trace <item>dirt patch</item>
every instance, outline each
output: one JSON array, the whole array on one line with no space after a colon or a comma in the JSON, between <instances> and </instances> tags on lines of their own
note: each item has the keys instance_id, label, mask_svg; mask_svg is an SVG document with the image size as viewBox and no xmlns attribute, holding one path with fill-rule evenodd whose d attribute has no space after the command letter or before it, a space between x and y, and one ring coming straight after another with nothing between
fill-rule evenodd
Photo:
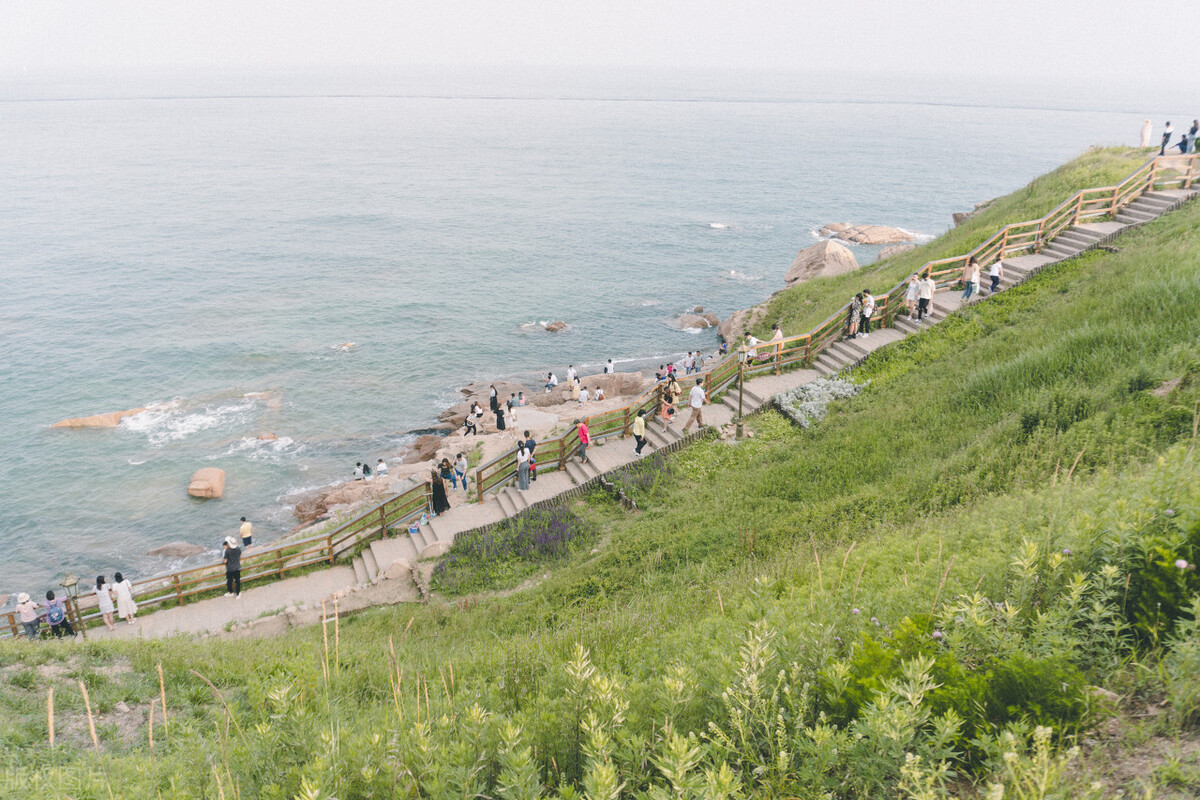
<instances>
[{"instance_id":1,"label":"dirt patch","mask_svg":"<svg viewBox=\"0 0 1200 800\"><path fill-rule=\"evenodd\" d=\"M129 705L123 702L117 702L111 711L105 714L96 714L94 718L101 749L107 749L106 744L111 743L114 736L126 748L147 740L149 703ZM93 745L86 713L73 713L68 716L60 715L56 723L56 742L82 749L91 749ZM162 721L156 712L156 724Z\"/></svg>"},{"instance_id":2,"label":"dirt patch","mask_svg":"<svg viewBox=\"0 0 1200 800\"><path fill-rule=\"evenodd\" d=\"M1165 381L1151 392L1156 396L1162 397L1169 394L1173 391L1182 383L1182 377L1178 377Z\"/></svg>"},{"instance_id":3,"label":"dirt patch","mask_svg":"<svg viewBox=\"0 0 1200 800\"><path fill-rule=\"evenodd\" d=\"M1146 787L1155 786L1155 800L1192 800L1200 795L1200 731L1187 731L1181 734L1163 735L1164 726L1158 724L1166 710L1154 705L1135 716L1121 716L1110 718L1080 742L1084 755L1079 765L1080 775L1090 781L1100 781L1109 791L1124 790L1125 796L1138 797L1145 795Z\"/></svg>"}]
</instances>

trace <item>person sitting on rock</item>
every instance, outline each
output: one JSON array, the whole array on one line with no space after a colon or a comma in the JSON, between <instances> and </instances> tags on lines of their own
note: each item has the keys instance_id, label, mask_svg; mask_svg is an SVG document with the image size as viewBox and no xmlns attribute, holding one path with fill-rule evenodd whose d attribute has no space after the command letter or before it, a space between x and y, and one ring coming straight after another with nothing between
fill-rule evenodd
<instances>
[{"instance_id":1,"label":"person sitting on rock","mask_svg":"<svg viewBox=\"0 0 1200 800\"><path fill-rule=\"evenodd\" d=\"M356 481L364 479L364 475L363 466L361 462L357 462L354 470L352 479Z\"/></svg>"},{"instance_id":2,"label":"person sitting on rock","mask_svg":"<svg viewBox=\"0 0 1200 800\"><path fill-rule=\"evenodd\" d=\"M550 393L553 388L557 386L559 382L555 374L552 371L548 373L545 388L546 393Z\"/></svg>"},{"instance_id":3,"label":"person sitting on rock","mask_svg":"<svg viewBox=\"0 0 1200 800\"><path fill-rule=\"evenodd\" d=\"M595 392L594 401L601 401L605 399L605 395L603 389L600 387L598 387Z\"/></svg>"}]
</instances>

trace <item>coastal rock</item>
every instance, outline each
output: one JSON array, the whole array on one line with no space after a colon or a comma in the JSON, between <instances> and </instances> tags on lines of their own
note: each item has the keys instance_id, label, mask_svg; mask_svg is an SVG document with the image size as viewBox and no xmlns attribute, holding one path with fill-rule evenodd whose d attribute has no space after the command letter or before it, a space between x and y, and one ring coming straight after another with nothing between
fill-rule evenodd
<instances>
[{"instance_id":1,"label":"coastal rock","mask_svg":"<svg viewBox=\"0 0 1200 800\"><path fill-rule=\"evenodd\" d=\"M825 240L799 251L791 266L785 275L785 282L788 287L816 278L837 275L857 270L859 266L854 255L846 246L832 240Z\"/></svg>"},{"instance_id":2,"label":"coastal rock","mask_svg":"<svg viewBox=\"0 0 1200 800\"><path fill-rule=\"evenodd\" d=\"M80 428L103 427L116 427L122 418L140 413L146 410L145 408L137 408L128 410L77 418L68 418L55 423L50 427L57 428Z\"/></svg>"},{"instance_id":3,"label":"coastal rock","mask_svg":"<svg viewBox=\"0 0 1200 800\"><path fill-rule=\"evenodd\" d=\"M490 415L490 391L491 383L475 382L459 389L461 393L467 396L465 400L440 413L438 417L439 421L447 424L452 430L461 427L473 402L479 402L486 414ZM522 384L505 381L498 381L494 383L500 400L506 400L512 395L524 391L528 399L532 393L530 388Z\"/></svg>"},{"instance_id":4,"label":"coastal rock","mask_svg":"<svg viewBox=\"0 0 1200 800\"><path fill-rule=\"evenodd\" d=\"M377 479L373 481L353 481L307 495L295 502L293 513L303 525L324 517L335 506L348 506L366 500L381 500L397 492L393 481Z\"/></svg>"},{"instance_id":5,"label":"coastal rock","mask_svg":"<svg viewBox=\"0 0 1200 800\"><path fill-rule=\"evenodd\" d=\"M189 482L187 491L190 496L200 498L220 498L223 494L225 482L225 474L223 470L212 467L206 467L196 471Z\"/></svg>"},{"instance_id":6,"label":"coastal rock","mask_svg":"<svg viewBox=\"0 0 1200 800\"><path fill-rule=\"evenodd\" d=\"M718 327L720 323L719 319L715 314L707 313L705 314L686 314L681 316L676 320L676 324L680 329L695 328L702 329L712 327Z\"/></svg>"},{"instance_id":7,"label":"coastal rock","mask_svg":"<svg viewBox=\"0 0 1200 800\"><path fill-rule=\"evenodd\" d=\"M565 321L555 321L548 323L544 326L545 330L552 332L558 332L566 329L567 325Z\"/></svg>"},{"instance_id":8,"label":"coastal rock","mask_svg":"<svg viewBox=\"0 0 1200 800\"><path fill-rule=\"evenodd\" d=\"M972 218L982 210L991 205L995 199L976 203L972 211L966 212L955 212L952 214L953 222L956 227L962 224Z\"/></svg>"},{"instance_id":9,"label":"coastal rock","mask_svg":"<svg viewBox=\"0 0 1200 800\"><path fill-rule=\"evenodd\" d=\"M257 436L257 439L263 441L273 441L278 440L278 436L273 433L265 433Z\"/></svg>"},{"instance_id":10,"label":"coastal rock","mask_svg":"<svg viewBox=\"0 0 1200 800\"><path fill-rule=\"evenodd\" d=\"M428 460L434 456L444 441L444 437L433 435L424 435L417 438L404 457L402 464L412 464Z\"/></svg>"},{"instance_id":11,"label":"coastal rock","mask_svg":"<svg viewBox=\"0 0 1200 800\"><path fill-rule=\"evenodd\" d=\"M175 558L184 558L198 555L207 551L204 547L190 543L181 541L166 544L152 549L147 552L147 555L151 556Z\"/></svg>"},{"instance_id":12,"label":"coastal rock","mask_svg":"<svg viewBox=\"0 0 1200 800\"><path fill-rule=\"evenodd\" d=\"M916 245L908 244L904 244L902 245L893 245L882 249L878 256L878 260L882 261L883 260L900 253L915 249Z\"/></svg>"},{"instance_id":13,"label":"coastal rock","mask_svg":"<svg viewBox=\"0 0 1200 800\"><path fill-rule=\"evenodd\" d=\"M704 307L699 305L693 308L692 313L699 314L704 313Z\"/></svg>"},{"instance_id":14,"label":"coastal rock","mask_svg":"<svg viewBox=\"0 0 1200 800\"><path fill-rule=\"evenodd\" d=\"M820 234L860 244L886 244L911 241L916 238L913 234L902 229L892 227L873 225L852 225L848 223L831 223L821 229Z\"/></svg>"},{"instance_id":15,"label":"coastal rock","mask_svg":"<svg viewBox=\"0 0 1200 800\"><path fill-rule=\"evenodd\" d=\"M736 342L741 340L746 330L762 319L765 314L765 306L760 305L745 309L736 311L727 319L721 322L718 328L718 333L725 342Z\"/></svg>"},{"instance_id":16,"label":"coastal rock","mask_svg":"<svg viewBox=\"0 0 1200 800\"><path fill-rule=\"evenodd\" d=\"M633 396L638 394L650 384L651 380L640 372L592 375L581 378L581 382L585 385L594 393L595 389L602 388L608 399L624 396Z\"/></svg>"}]
</instances>

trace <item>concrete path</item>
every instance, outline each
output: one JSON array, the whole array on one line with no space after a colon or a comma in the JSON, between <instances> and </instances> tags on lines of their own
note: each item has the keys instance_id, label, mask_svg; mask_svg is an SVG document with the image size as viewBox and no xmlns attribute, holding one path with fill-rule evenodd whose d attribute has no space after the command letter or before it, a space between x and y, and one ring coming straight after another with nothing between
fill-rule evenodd
<instances>
[{"instance_id":1,"label":"concrete path","mask_svg":"<svg viewBox=\"0 0 1200 800\"><path fill-rule=\"evenodd\" d=\"M587 464L573 458L563 471L544 473L525 492L507 486L478 503L466 503L462 491L449 491L451 509L414 534L373 541L351 563L246 590L239 599L221 597L147 615L134 626L119 623L115 632L89 630L89 636L162 636L220 631L232 623L243 623L291 606L320 604L321 599L350 586L367 587L395 561L413 562L442 555L458 534L488 526L522 513L530 507L578 492L602 475L637 461L633 439L612 438L589 446ZM959 291L947 291L935 296L930 315L920 324L903 317L896 320L895 327L878 330L865 337L839 341L820 354L812 369L747 379L744 392L744 412L751 415L767 405L776 394L860 363L873 351L937 323L964 305ZM1037 254L1006 259L1001 291L1019 283L1049 264L1065 260L1106 242L1128 228L1149 222L1195 196L1198 190L1174 190L1147 193L1121 211L1116 222L1082 224L1066 230ZM682 429L691 412L682 402L676 423L663 427L657 419L647 425L648 446L643 453L685 446L699 434L695 426L688 437ZM704 406L704 424L721 427L735 420L739 393L734 387L717 403ZM984 275L984 289L971 303L984 301L989 296Z\"/></svg>"}]
</instances>

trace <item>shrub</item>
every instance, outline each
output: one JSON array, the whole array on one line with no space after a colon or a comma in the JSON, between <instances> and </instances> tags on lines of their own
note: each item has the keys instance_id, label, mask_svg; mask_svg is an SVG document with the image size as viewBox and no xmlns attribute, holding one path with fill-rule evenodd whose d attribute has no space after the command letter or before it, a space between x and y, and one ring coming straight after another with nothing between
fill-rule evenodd
<instances>
[{"instance_id":1,"label":"shrub","mask_svg":"<svg viewBox=\"0 0 1200 800\"><path fill-rule=\"evenodd\" d=\"M811 382L779 394L774 397L774 403L784 414L802 427L808 428L825 417L828 405L832 401L857 395L866 384L859 385L845 378L819 378Z\"/></svg>"}]
</instances>

